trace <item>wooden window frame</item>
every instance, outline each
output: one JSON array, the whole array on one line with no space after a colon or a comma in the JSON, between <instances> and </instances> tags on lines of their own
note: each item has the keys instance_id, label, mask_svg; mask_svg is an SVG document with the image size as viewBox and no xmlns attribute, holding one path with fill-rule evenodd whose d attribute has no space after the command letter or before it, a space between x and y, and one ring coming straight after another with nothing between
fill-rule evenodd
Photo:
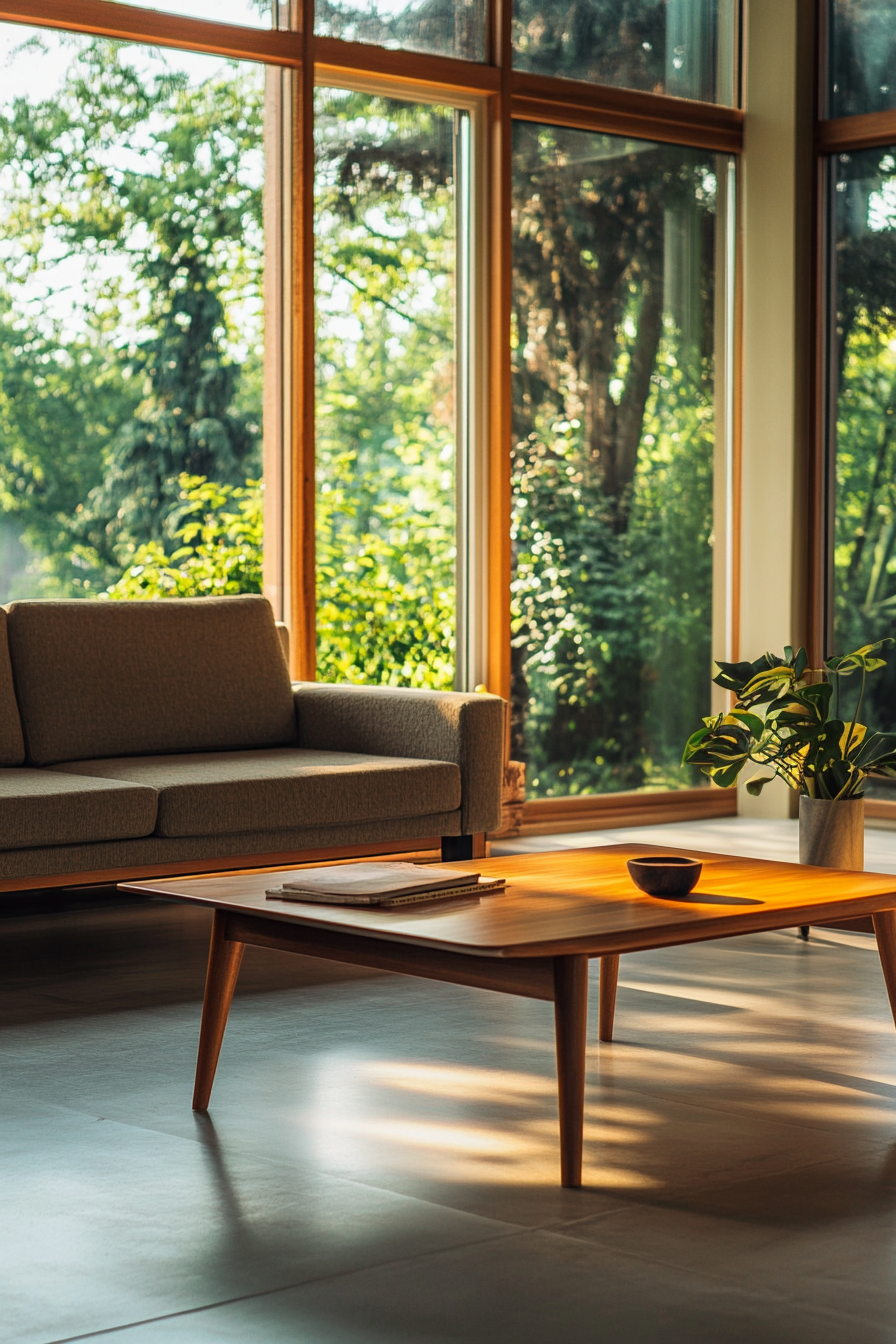
<instances>
[{"instance_id":1,"label":"wooden window frame","mask_svg":"<svg viewBox=\"0 0 896 1344\"><path fill-rule=\"evenodd\" d=\"M293 29L252 28L180 16L109 0L0 0L0 21L69 31L280 66L292 71L291 293L291 321L277 354L284 399L282 438L289 437L288 459L277 474L283 498L268 501L268 517L281 521L282 553L268 588L292 631L292 672L299 679L315 679L315 595L313 101L314 83L388 88L393 95L399 86L410 100L435 89L446 99L482 102L487 122L484 208L488 231L487 319L483 346L487 363L487 600L486 681L491 690L510 698L511 218L511 136L513 120L540 121L588 131L647 139L740 157L744 147L744 115L738 108L534 74L512 69L511 0L489 0L487 60L482 63L345 41L313 34L313 0L295 0ZM619 816L639 816L643 822L735 813L736 795L707 789L638 794L617 801L609 794L583 810L582 799L550 800L553 829L581 828L580 813L590 825L619 824ZM735 492L739 469L739 325L736 319L733 368ZM730 628L737 632L736 573L733 598ZM737 534L729 542L733 558L740 554ZM739 278L735 277L735 310L740 308ZM525 806L544 810L542 802Z\"/></svg>"}]
</instances>

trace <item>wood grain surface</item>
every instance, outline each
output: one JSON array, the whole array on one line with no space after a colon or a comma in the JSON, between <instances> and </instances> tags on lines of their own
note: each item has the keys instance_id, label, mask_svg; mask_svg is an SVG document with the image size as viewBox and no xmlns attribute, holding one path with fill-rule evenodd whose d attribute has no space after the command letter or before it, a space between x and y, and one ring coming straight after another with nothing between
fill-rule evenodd
<instances>
[{"instance_id":1,"label":"wood grain surface","mask_svg":"<svg viewBox=\"0 0 896 1344\"><path fill-rule=\"evenodd\" d=\"M84 33L93 33L119 40L130 40L158 46L189 49L228 57L299 68L302 61L302 41L299 33L224 23L163 12L146 6L111 3L107 0L11 0L0 4L0 20Z\"/></svg>"},{"instance_id":2,"label":"wood grain surface","mask_svg":"<svg viewBox=\"0 0 896 1344\"><path fill-rule=\"evenodd\" d=\"M574 126L617 135L632 135L650 140L709 149L722 153L739 153L743 147L744 113L738 109L675 97L514 70L511 78L512 112L516 119Z\"/></svg>"},{"instance_id":3,"label":"wood grain surface","mask_svg":"<svg viewBox=\"0 0 896 1344\"><path fill-rule=\"evenodd\" d=\"M816 146L819 153L826 154L876 147L884 147L896 142L896 108L882 111L820 121L817 127Z\"/></svg>"},{"instance_id":4,"label":"wood grain surface","mask_svg":"<svg viewBox=\"0 0 896 1344\"><path fill-rule=\"evenodd\" d=\"M277 902L265 898L265 888L279 884L287 872L124 883L122 890L150 893L211 907L260 915L272 920L485 957L536 957L579 954L597 955L668 946L896 909L896 876L825 869L646 845L629 844L481 860L454 865L505 878L508 885L504 893L386 911ZM703 860L701 880L688 898L672 900L648 897L635 887L626 868L627 858L662 853L689 855Z\"/></svg>"}]
</instances>

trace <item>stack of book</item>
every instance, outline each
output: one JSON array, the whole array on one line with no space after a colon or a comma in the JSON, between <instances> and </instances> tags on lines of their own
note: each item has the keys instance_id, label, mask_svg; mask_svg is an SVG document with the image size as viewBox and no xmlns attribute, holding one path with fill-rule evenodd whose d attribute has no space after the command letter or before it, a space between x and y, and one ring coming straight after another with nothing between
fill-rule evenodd
<instances>
[{"instance_id":1,"label":"stack of book","mask_svg":"<svg viewBox=\"0 0 896 1344\"><path fill-rule=\"evenodd\" d=\"M267 899L384 908L472 895L493 894L504 889L505 879L483 879L479 873L403 862L375 862L311 868L295 872L291 879L267 891Z\"/></svg>"}]
</instances>

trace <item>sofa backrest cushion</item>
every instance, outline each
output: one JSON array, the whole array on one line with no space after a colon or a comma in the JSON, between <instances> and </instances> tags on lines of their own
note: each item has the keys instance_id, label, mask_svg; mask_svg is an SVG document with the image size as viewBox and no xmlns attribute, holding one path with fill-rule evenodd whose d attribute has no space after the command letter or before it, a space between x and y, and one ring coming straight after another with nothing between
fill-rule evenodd
<instances>
[{"instance_id":1,"label":"sofa backrest cushion","mask_svg":"<svg viewBox=\"0 0 896 1344\"><path fill-rule=\"evenodd\" d=\"M25 761L25 748L18 707L16 699L9 653L6 611L0 606L0 767L19 766Z\"/></svg>"},{"instance_id":2,"label":"sofa backrest cushion","mask_svg":"<svg viewBox=\"0 0 896 1344\"><path fill-rule=\"evenodd\" d=\"M91 758L293 745L296 740L296 721L290 679L270 605L264 597L247 595L219 598L118 601L24 601L11 604L8 614L9 646L28 759L37 765Z\"/></svg>"}]
</instances>

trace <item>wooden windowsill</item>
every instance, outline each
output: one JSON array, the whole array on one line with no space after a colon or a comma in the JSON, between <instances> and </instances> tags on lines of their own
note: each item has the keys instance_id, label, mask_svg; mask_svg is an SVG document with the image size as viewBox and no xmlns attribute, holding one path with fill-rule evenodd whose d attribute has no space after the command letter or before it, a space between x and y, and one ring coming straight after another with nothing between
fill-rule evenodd
<instances>
[{"instance_id":1,"label":"wooden windowsill","mask_svg":"<svg viewBox=\"0 0 896 1344\"><path fill-rule=\"evenodd\" d=\"M523 803L522 836L593 830L730 816L737 815L737 793L734 789L699 788L697 789L648 793L626 793L567 798L533 799Z\"/></svg>"},{"instance_id":2,"label":"wooden windowsill","mask_svg":"<svg viewBox=\"0 0 896 1344\"><path fill-rule=\"evenodd\" d=\"M865 798L865 816L866 822L879 823L890 823L896 827L896 800L871 799Z\"/></svg>"}]
</instances>

